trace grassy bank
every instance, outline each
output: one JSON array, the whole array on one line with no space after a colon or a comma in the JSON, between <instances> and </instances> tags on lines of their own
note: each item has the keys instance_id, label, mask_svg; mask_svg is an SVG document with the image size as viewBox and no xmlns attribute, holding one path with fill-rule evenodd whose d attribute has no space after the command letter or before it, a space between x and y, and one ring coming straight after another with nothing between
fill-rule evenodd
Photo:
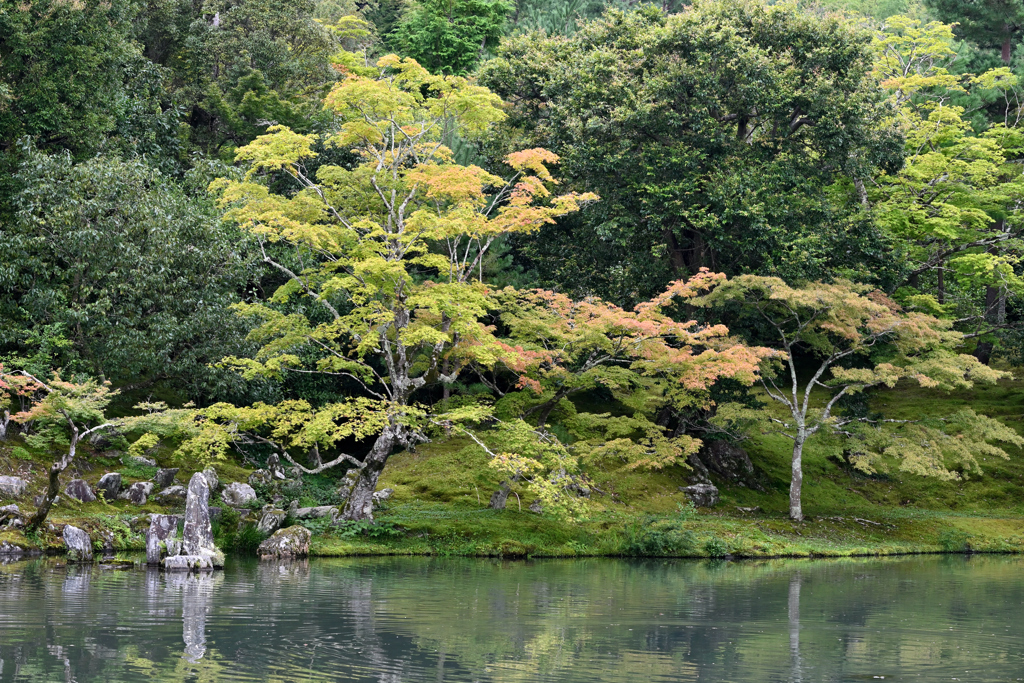
<instances>
[{"instance_id":1,"label":"grassy bank","mask_svg":"<svg viewBox=\"0 0 1024 683\"><path fill-rule=\"evenodd\" d=\"M304 522L313 530L312 552L317 555L414 554L505 556L770 556L842 556L933 552L1024 552L1024 453L1011 448L1011 460L983 459L983 474L967 473L961 481L942 481L893 471L868 476L849 467L835 446L812 441L805 454L804 522L795 523L786 518L790 443L780 436L758 436L745 444L757 469L760 490L718 481L722 501L712 509L693 509L679 490L690 472L679 466L652 473L589 472L597 487L585 519L572 523L529 512L530 498L509 496L509 509L499 512L487 509L487 503L498 482L483 453L467 438L440 440L392 457L379 486L395 489L392 497L377 513L375 522L334 527L321 520ZM887 404L897 417L948 413L966 405L1021 430L1024 423L1024 382L1009 381L941 398L907 388L874 394L872 401ZM81 504L66 499L50 514L53 524L72 523L89 531L97 546L117 550L142 550L146 513L173 511L151 500L141 508L122 501ZM47 457L10 443L0 444L0 470L27 476L33 484L21 507L42 485ZM82 477L93 483L106 471L120 471L130 481L148 478L154 472L134 465L126 466L111 453L89 453L64 478ZM61 549L60 535L48 531L27 539L20 531L0 530L0 541L55 552ZM296 496L302 505L331 504L333 482L326 477L308 478ZM252 529L240 534L232 512L218 528L221 542L242 552L260 541ZM236 462L217 463L222 481L245 481L250 470ZM156 454L160 465L182 467L178 479L185 482L195 469L169 451Z\"/></svg>"}]
</instances>

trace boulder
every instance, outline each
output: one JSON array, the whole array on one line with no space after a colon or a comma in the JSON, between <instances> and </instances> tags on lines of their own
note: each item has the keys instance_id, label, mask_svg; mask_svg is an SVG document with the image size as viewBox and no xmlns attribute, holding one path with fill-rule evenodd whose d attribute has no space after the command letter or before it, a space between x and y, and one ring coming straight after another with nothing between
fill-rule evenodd
<instances>
[{"instance_id":1,"label":"boulder","mask_svg":"<svg viewBox=\"0 0 1024 683\"><path fill-rule=\"evenodd\" d=\"M257 497L254 489L248 484L237 482L233 482L225 487L221 494L221 497L224 503L232 507L246 507L250 502L255 501Z\"/></svg>"},{"instance_id":2,"label":"boulder","mask_svg":"<svg viewBox=\"0 0 1024 683\"><path fill-rule=\"evenodd\" d=\"M528 507L529 511L538 514L543 514L543 509L539 501L535 499Z\"/></svg>"},{"instance_id":3,"label":"boulder","mask_svg":"<svg viewBox=\"0 0 1024 683\"><path fill-rule=\"evenodd\" d=\"M83 503L92 502L97 499L93 491L87 482L81 479L74 479L67 484L65 488L65 494Z\"/></svg>"},{"instance_id":4,"label":"boulder","mask_svg":"<svg viewBox=\"0 0 1024 683\"><path fill-rule=\"evenodd\" d=\"M307 519L328 517L334 520L337 516L339 512L337 506L323 506L300 508L296 507L289 510L291 516L297 519Z\"/></svg>"},{"instance_id":5,"label":"boulder","mask_svg":"<svg viewBox=\"0 0 1024 683\"><path fill-rule=\"evenodd\" d=\"M177 527L180 517L175 515L168 515L152 514L150 518L150 524L146 534L146 547L147 563L152 565L159 564L164 556L177 556L180 551L181 543L177 536Z\"/></svg>"},{"instance_id":6,"label":"boulder","mask_svg":"<svg viewBox=\"0 0 1024 683\"><path fill-rule=\"evenodd\" d=\"M259 469L250 474L248 478L248 483L252 486L261 485L266 486L273 482L272 475L267 470Z\"/></svg>"},{"instance_id":7,"label":"boulder","mask_svg":"<svg viewBox=\"0 0 1024 683\"><path fill-rule=\"evenodd\" d=\"M719 491L713 484L696 484L685 487L680 487L680 491L684 492L689 500L699 507L712 507L719 502Z\"/></svg>"},{"instance_id":8,"label":"boulder","mask_svg":"<svg viewBox=\"0 0 1024 683\"><path fill-rule=\"evenodd\" d=\"M29 483L24 479L14 476L0 476L0 497L11 498L16 498L22 496L26 491Z\"/></svg>"},{"instance_id":9,"label":"boulder","mask_svg":"<svg viewBox=\"0 0 1024 683\"><path fill-rule=\"evenodd\" d=\"M380 503L389 499L392 495L394 491L392 488L386 488L372 493L372 501L375 506L379 505Z\"/></svg>"},{"instance_id":10,"label":"boulder","mask_svg":"<svg viewBox=\"0 0 1024 683\"><path fill-rule=\"evenodd\" d=\"M20 515L20 510L18 506L13 504L0 507L0 526L6 525L19 526L21 522Z\"/></svg>"},{"instance_id":11,"label":"boulder","mask_svg":"<svg viewBox=\"0 0 1024 683\"><path fill-rule=\"evenodd\" d=\"M165 570L175 572L211 571L215 568L211 558L205 556L191 555L178 555L165 558L163 564Z\"/></svg>"},{"instance_id":12,"label":"boulder","mask_svg":"<svg viewBox=\"0 0 1024 683\"><path fill-rule=\"evenodd\" d=\"M182 554L186 556L196 556L208 559L212 567L223 567L224 558L223 553L217 549L214 543L209 510L209 486L204 473L196 472L189 481L186 503L182 544Z\"/></svg>"},{"instance_id":13,"label":"boulder","mask_svg":"<svg viewBox=\"0 0 1024 683\"><path fill-rule=\"evenodd\" d=\"M698 452L689 457L689 463L693 468L694 475L690 479L695 483L711 484L709 474L713 474L725 481L735 483L759 490L763 490L758 482L754 468L746 451L733 443L721 440L707 441Z\"/></svg>"},{"instance_id":14,"label":"boulder","mask_svg":"<svg viewBox=\"0 0 1024 683\"><path fill-rule=\"evenodd\" d=\"M116 500L122 491L122 478L120 473L114 472L104 474L99 481L96 489L97 493L101 494L105 500L110 501Z\"/></svg>"},{"instance_id":15,"label":"boulder","mask_svg":"<svg viewBox=\"0 0 1024 683\"><path fill-rule=\"evenodd\" d=\"M209 467L203 470L203 474L207 481L208 486L211 492L217 492L220 488L220 484L219 477L215 469L211 467Z\"/></svg>"},{"instance_id":16,"label":"boulder","mask_svg":"<svg viewBox=\"0 0 1024 683\"><path fill-rule=\"evenodd\" d=\"M258 548L257 553L261 559L288 558L306 557L309 553L309 546L311 538L311 532L304 527L296 525L276 531L272 536L264 541Z\"/></svg>"},{"instance_id":17,"label":"boulder","mask_svg":"<svg viewBox=\"0 0 1024 683\"><path fill-rule=\"evenodd\" d=\"M163 468L158 470L154 478L154 483L157 488L164 489L172 486L175 477L179 471L179 468Z\"/></svg>"},{"instance_id":18,"label":"boulder","mask_svg":"<svg viewBox=\"0 0 1024 683\"><path fill-rule=\"evenodd\" d=\"M163 504L180 504L186 501L187 495L187 490L182 485L174 485L159 492L154 497L157 501Z\"/></svg>"},{"instance_id":19,"label":"boulder","mask_svg":"<svg viewBox=\"0 0 1024 683\"><path fill-rule=\"evenodd\" d=\"M70 525L65 525L63 532L63 539L67 552L67 557L70 562L91 562L93 558L93 551L91 538L88 533L81 529Z\"/></svg>"},{"instance_id":20,"label":"boulder","mask_svg":"<svg viewBox=\"0 0 1024 683\"><path fill-rule=\"evenodd\" d=\"M29 550L17 544L4 540L0 540L0 558L17 558L29 552Z\"/></svg>"},{"instance_id":21,"label":"boulder","mask_svg":"<svg viewBox=\"0 0 1024 683\"><path fill-rule=\"evenodd\" d=\"M261 533L268 535L280 529L287 515L285 511L273 508L273 506L268 505L263 508L256 526Z\"/></svg>"},{"instance_id":22,"label":"boulder","mask_svg":"<svg viewBox=\"0 0 1024 683\"><path fill-rule=\"evenodd\" d=\"M127 488L119 497L126 500L136 505L142 505L146 503L149 495L153 492L153 482L136 482Z\"/></svg>"},{"instance_id":23,"label":"boulder","mask_svg":"<svg viewBox=\"0 0 1024 683\"><path fill-rule=\"evenodd\" d=\"M213 521L221 519L223 511L223 508L218 506L209 506L209 512L211 521Z\"/></svg>"},{"instance_id":24,"label":"boulder","mask_svg":"<svg viewBox=\"0 0 1024 683\"><path fill-rule=\"evenodd\" d=\"M141 456L127 456L126 459L129 462L138 465L153 467L156 467L156 461L150 458L145 457Z\"/></svg>"}]
</instances>

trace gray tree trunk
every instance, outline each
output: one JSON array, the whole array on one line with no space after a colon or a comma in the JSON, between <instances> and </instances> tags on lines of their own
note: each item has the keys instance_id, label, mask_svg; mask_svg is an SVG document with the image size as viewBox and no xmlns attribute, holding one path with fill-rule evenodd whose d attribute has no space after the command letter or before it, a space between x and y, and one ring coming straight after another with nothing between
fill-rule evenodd
<instances>
[{"instance_id":1,"label":"gray tree trunk","mask_svg":"<svg viewBox=\"0 0 1024 683\"><path fill-rule=\"evenodd\" d=\"M792 457L790 496L790 518L796 521L803 521L801 498L802 478L802 450L807 437L802 428L799 429L795 440Z\"/></svg>"},{"instance_id":2,"label":"gray tree trunk","mask_svg":"<svg viewBox=\"0 0 1024 683\"><path fill-rule=\"evenodd\" d=\"M365 459L357 480L353 487L341 516L346 521L373 520L373 497L379 477L394 447L400 427L396 425L389 425L379 436L370 452Z\"/></svg>"}]
</instances>

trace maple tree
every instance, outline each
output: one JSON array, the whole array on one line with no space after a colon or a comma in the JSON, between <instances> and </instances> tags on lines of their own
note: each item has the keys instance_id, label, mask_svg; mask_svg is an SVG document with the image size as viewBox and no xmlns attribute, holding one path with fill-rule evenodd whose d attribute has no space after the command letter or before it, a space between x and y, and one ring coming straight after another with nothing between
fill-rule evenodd
<instances>
[{"instance_id":1,"label":"maple tree","mask_svg":"<svg viewBox=\"0 0 1024 683\"><path fill-rule=\"evenodd\" d=\"M492 507L503 508L512 484L525 477L540 498L550 499L554 496L545 489L554 477L564 487L581 485L574 473L579 465L609 465L627 470L659 469L681 463L701 446L701 441L687 434L672 434L645 416L668 404L677 409L710 407L709 386L727 377L748 386L755 382L760 362L775 353L767 348L745 346L730 336L726 326L676 321L665 311L682 299L694 296L726 278L705 269L693 278L671 283L662 294L629 310L593 297L577 301L566 295L544 290L503 290L496 295L507 335L501 342L509 347L503 365L518 377L517 391L502 392L498 383L478 374L497 394L504 394L495 407L495 414L521 426L515 428L502 426L521 442L526 422L535 436L530 447L542 456L536 459L502 443L503 454L493 453L492 465L508 477L490 502ZM603 388L633 410L631 414L579 412L568 399L572 394ZM559 422L576 440L565 454L545 428L554 410L561 412ZM538 479L538 472L555 476Z\"/></svg>"},{"instance_id":2,"label":"maple tree","mask_svg":"<svg viewBox=\"0 0 1024 683\"><path fill-rule=\"evenodd\" d=\"M286 460L307 473L346 463L359 473L341 515L346 519L372 519L372 496L380 473L394 448L421 442L429 410L414 403L413 393L431 383L451 384L468 363L490 367L505 351L483 319L494 304L481 276L482 261L495 239L504 234L530 232L596 198L595 194L552 194L555 181L547 168L559 158L540 148L508 154L509 179L455 162L448 144L453 134L472 139L503 118L499 97L461 77L431 75L415 61L391 55L367 69L356 68L325 97L324 106L337 120L336 130L323 136L301 135L279 125L238 151L236 159L249 165L245 179L214 182L227 218L242 225L256 237L264 262L284 275L285 282L266 303L236 305L239 312L261 322L249 337L263 346L254 358L227 358L222 362L250 377L312 372L357 387L363 395L315 410L307 405L265 406L258 425L227 408L209 420L229 434L259 432ZM366 455L338 451L337 430L374 438ZM317 164L317 143L354 154L359 161L349 166ZM290 448L334 448L333 458L312 467L298 465ZM293 436L320 421L333 424L318 435ZM319 311L287 306L302 297L315 303ZM275 191L282 178L292 184L288 191ZM272 427L286 411L288 426Z\"/></svg>"},{"instance_id":3,"label":"maple tree","mask_svg":"<svg viewBox=\"0 0 1024 683\"><path fill-rule=\"evenodd\" d=\"M1001 423L967 409L935 424L918 421L901 421L910 428L894 434L883 429L894 420L875 420L852 413L839 415L842 398L878 386L892 387L903 379L937 390L966 389L978 382L991 383L1010 374L986 367L973 356L955 351L964 335L951 329L951 323L920 312L907 312L884 294L868 286L845 281L790 286L778 278L745 275L717 283L712 290L689 299L696 306L733 309L754 330L756 324L767 325L781 354L782 373L763 372L761 381L768 396L785 407L788 417L776 418L771 411L732 404L719 408L718 420L767 422L793 441L790 494L790 518L803 519L801 496L803 477L802 456L807 440L821 430L852 439L850 462L867 473L895 458L903 471L952 479L960 476L946 467L948 460L961 467L977 469L978 452L1009 457L989 440L1024 445L1024 439ZM812 356L810 376L806 378L800 356Z\"/></svg>"}]
</instances>

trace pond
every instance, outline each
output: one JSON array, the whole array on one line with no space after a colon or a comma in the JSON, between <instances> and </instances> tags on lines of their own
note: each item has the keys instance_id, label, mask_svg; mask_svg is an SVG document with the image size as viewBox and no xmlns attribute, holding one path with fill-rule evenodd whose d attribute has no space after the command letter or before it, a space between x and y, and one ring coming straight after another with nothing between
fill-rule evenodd
<instances>
[{"instance_id":1,"label":"pond","mask_svg":"<svg viewBox=\"0 0 1024 683\"><path fill-rule=\"evenodd\" d=\"M225 571L203 576L174 575L151 570L63 566L51 559L0 565L0 679L4 681L305 681L446 682L789 681L1024 681L1024 557L975 555L872 559L727 562L599 559L516 561L452 558L377 558L321 559L282 564L230 559Z\"/></svg>"}]
</instances>

